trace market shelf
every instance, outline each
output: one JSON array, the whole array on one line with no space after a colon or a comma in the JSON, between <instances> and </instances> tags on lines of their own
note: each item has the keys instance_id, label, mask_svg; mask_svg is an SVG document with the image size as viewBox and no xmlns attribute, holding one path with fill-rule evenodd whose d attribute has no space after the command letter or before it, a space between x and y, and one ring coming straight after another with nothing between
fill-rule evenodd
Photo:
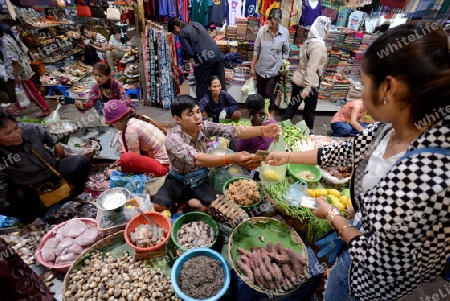
<instances>
[{"instance_id":1,"label":"market shelf","mask_svg":"<svg viewBox=\"0 0 450 301\"><path fill-rule=\"evenodd\" d=\"M71 53L66 55L59 58L49 59L43 61L43 63L48 64L55 63L68 57L81 52L83 51L82 47L81 49L77 49L72 51Z\"/></svg>"}]
</instances>

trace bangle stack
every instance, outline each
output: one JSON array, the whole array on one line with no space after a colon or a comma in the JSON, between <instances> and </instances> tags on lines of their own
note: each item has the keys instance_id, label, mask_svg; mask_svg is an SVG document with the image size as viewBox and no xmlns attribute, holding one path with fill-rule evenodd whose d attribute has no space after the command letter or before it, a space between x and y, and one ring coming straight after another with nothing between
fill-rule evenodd
<instances>
[{"instance_id":1,"label":"bangle stack","mask_svg":"<svg viewBox=\"0 0 450 301\"><path fill-rule=\"evenodd\" d=\"M337 215L342 216L340 213L339 208L338 208L334 206L330 206L327 212L326 217L329 224L333 229L335 229L332 224L333 219L337 216Z\"/></svg>"}]
</instances>

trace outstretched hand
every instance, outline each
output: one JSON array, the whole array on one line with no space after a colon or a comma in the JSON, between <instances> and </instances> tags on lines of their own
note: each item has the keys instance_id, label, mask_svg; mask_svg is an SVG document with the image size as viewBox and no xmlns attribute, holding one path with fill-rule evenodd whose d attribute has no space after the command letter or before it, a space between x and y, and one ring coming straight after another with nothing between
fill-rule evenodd
<instances>
[{"instance_id":1,"label":"outstretched hand","mask_svg":"<svg viewBox=\"0 0 450 301\"><path fill-rule=\"evenodd\" d=\"M261 127L261 132L262 136L271 138L276 140L277 142L282 131L281 126L275 123L272 123Z\"/></svg>"},{"instance_id":2,"label":"outstretched hand","mask_svg":"<svg viewBox=\"0 0 450 301\"><path fill-rule=\"evenodd\" d=\"M276 166L282 165L288 163L288 154L290 153L284 152L271 152L267 157L265 160L265 163Z\"/></svg>"},{"instance_id":3,"label":"outstretched hand","mask_svg":"<svg viewBox=\"0 0 450 301\"><path fill-rule=\"evenodd\" d=\"M234 162L240 166L249 170L251 170L255 169L261 165L261 159L259 159L254 155L247 152L239 152L235 154L235 157Z\"/></svg>"}]
</instances>

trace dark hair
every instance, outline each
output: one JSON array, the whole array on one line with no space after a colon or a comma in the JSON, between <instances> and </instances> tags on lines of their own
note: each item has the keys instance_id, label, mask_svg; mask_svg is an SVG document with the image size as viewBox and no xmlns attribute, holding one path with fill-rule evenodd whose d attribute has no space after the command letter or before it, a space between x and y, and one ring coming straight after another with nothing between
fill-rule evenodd
<instances>
[{"instance_id":1,"label":"dark hair","mask_svg":"<svg viewBox=\"0 0 450 301\"><path fill-rule=\"evenodd\" d=\"M93 71L99 71L101 74L106 75L111 75L111 70L110 66L106 63L102 62L97 62L93 67Z\"/></svg>"},{"instance_id":2,"label":"dark hair","mask_svg":"<svg viewBox=\"0 0 450 301\"><path fill-rule=\"evenodd\" d=\"M195 106L199 104L197 100L189 95L187 94L182 94L173 99L171 105L171 110L172 116L176 116L181 117L182 112L186 110L192 110Z\"/></svg>"},{"instance_id":3,"label":"dark hair","mask_svg":"<svg viewBox=\"0 0 450 301\"><path fill-rule=\"evenodd\" d=\"M25 46L20 40L20 38L13 33L11 29L11 27L6 24L0 22L0 33L4 33L10 35L15 41L17 45L21 50L24 54L28 52L27 48Z\"/></svg>"},{"instance_id":4,"label":"dark hair","mask_svg":"<svg viewBox=\"0 0 450 301\"><path fill-rule=\"evenodd\" d=\"M165 135L167 135L167 130L164 128L158 123L152 119L146 116L137 114L136 113L135 111L132 111L128 113L129 117L128 119L133 118L138 119L145 122L149 123L153 125L161 131Z\"/></svg>"},{"instance_id":5,"label":"dark hair","mask_svg":"<svg viewBox=\"0 0 450 301\"><path fill-rule=\"evenodd\" d=\"M448 38L444 30L435 23L428 21L416 21L396 27L388 31L378 38L368 49L364 57L363 72L373 80L372 101L374 106L380 106L378 89L388 75L400 80L407 85L409 93L400 99L405 107L409 107L411 112L411 122L417 122L429 114L434 114L437 109L447 107L450 96L450 58L448 42Z\"/></svg>"},{"instance_id":6,"label":"dark hair","mask_svg":"<svg viewBox=\"0 0 450 301\"><path fill-rule=\"evenodd\" d=\"M281 21L282 17L282 13L281 9L277 8L272 8L269 13L268 20L274 19L276 21Z\"/></svg>"},{"instance_id":7,"label":"dark hair","mask_svg":"<svg viewBox=\"0 0 450 301\"><path fill-rule=\"evenodd\" d=\"M170 19L168 23L168 30L169 32L173 32L175 30L175 26L179 26L182 27L185 23L183 21L176 17L174 17Z\"/></svg>"},{"instance_id":8,"label":"dark hair","mask_svg":"<svg viewBox=\"0 0 450 301\"><path fill-rule=\"evenodd\" d=\"M7 122L10 121L17 122L14 116L9 113L2 111L0 111L0 128L2 128L6 127Z\"/></svg>"},{"instance_id":9,"label":"dark hair","mask_svg":"<svg viewBox=\"0 0 450 301\"><path fill-rule=\"evenodd\" d=\"M219 80L220 83L220 77L216 75L212 75L208 80L208 87L211 87L212 83L212 81L217 80Z\"/></svg>"},{"instance_id":10,"label":"dark hair","mask_svg":"<svg viewBox=\"0 0 450 301\"><path fill-rule=\"evenodd\" d=\"M87 24L85 24L81 26L80 29L81 34L83 35L84 31L85 30L92 31L92 29L91 25Z\"/></svg>"},{"instance_id":11,"label":"dark hair","mask_svg":"<svg viewBox=\"0 0 450 301\"><path fill-rule=\"evenodd\" d=\"M251 122L253 126L258 126L262 124L261 113L265 116L264 113L265 105L265 101L263 97L259 94L253 94L248 96L245 102L245 106L247 109L251 118Z\"/></svg>"},{"instance_id":12,"label":"dark hair","mask_svg":"<svg viewBox=\"0 0 450 301\"><path fill-rule=\"evenodd\" d=\"M110 30L110 34L113 35L121 33L119 34L123 33L122 32L120 28L118 27L120 26L114 25L116 26L112 26Z\"/></svg>"}]
</instances>

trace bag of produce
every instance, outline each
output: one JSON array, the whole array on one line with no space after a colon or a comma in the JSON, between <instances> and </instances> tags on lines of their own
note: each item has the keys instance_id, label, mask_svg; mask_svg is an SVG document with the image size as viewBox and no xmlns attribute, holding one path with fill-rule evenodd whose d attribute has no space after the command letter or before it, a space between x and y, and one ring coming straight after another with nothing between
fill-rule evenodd
<instances>
[{"instance_id":1,"label":"bag of produce","mask_svg":"<svg viewBox=\"0 0 450 301\"><path fill-rule=\"evenodd\" d=\"M284 180L286 176L286 172L287 166L286 164L278 166L274 166L266 164L263 162L260 167L260 177L263 183L268 186L278 183ZM278 141L274 140L271 144L268 149L269 152L276 152L274 151L285 152L286 150L286 144L281 134Z\"/></svg>"}]
</instances>

